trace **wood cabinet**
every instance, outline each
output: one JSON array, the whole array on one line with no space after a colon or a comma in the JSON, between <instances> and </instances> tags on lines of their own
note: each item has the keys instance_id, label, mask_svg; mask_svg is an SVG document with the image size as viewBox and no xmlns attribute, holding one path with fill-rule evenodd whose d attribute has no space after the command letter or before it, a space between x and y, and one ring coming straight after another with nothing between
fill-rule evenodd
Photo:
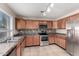
<instances>
[{"instance_id":1,"label":"wood cabinet","mask_svg":"<svg viewBox=\"0 0 79 59\"><path fill-rule=\"evenodd\" d=\"M26 46L31 46L40 45L40 40L39 35L27 35L26 38Z\"/></svg>"},{"instance_id":2,"label":"wood cabinet","mask_svg":"<svg viewBox=\"0 0 79 59\"><path fill-rule=\"evenodd\" d=\"M50 21L47 22L48 28L48 29L52 29L52 22Z\"/></svg>"},{"instance_id":3,"label":"wood cabinet","mask_svg":"<svg viewBox=\"0 0 79 59\"><path fill-rule=\"evenodd\" d=\"M25 39L23 39L25 38L21 39L20 43L19 41L18 44L16 46L16 56L21 56L22 52L23 48L24 50L25 44Z\"/></svg>"},{"instance_id":4,"label":"wood cabinet","mask_svg":"<svg viewBox=\"0 0 79 59\"><path fill-rule=\"evenodd\" d=\"M31 20L27 20L26 23L26 29L38 29L39 25L39 21Z\"/></svg>"},{"instance_id":5,"label":"wood cabinet","mask_svg":"<svg viewBox=\"0 0 79 59\"><path fill-rule=\"evenodd\" d=\"M58 27L60 29L65 29L66 27L66 22L65 17L64 19L58 20L57 28Z\"/></svg>"},{"instance_id":6,"label":"wood cabinet","mask_svg":"<svg viewBox=\"0 0 79 59\"><path fill-rule=\"evenodd\" d=\"M55 35L53 34L49 34L48 36L48 40L49 44L52 44L56 42L54 42L55 40Z\"/></svg>"},{"instance_id":7,"label":"wood cabinet","mask_svg":"<svg viewBox=\"0 0 79 59\"><path fill-rule=\"evenodd\" d=\"M56 35L55 39L55 43L61 47L65 49L66 49L66 42L65 38L67 38L63 35Z\"/></svg>"},{"instance_id":8,"label":"wood cabinet","mask_svg":"<svg viewBox=\"0 0 79 59\"><path fill-rule=\"evenodd\" d=\"M33 35L27 35L26 38L26 43L25 41L26 45L27 46L32 46L33 40Z\"/></svg>"},{"instance_id":9,"label":"wood cabinet","mask_svg":"<svg viewBox=\"0 0 79 59\"><path fill-rule=\"evenodd\" d=\"M21 54L21 47L19 43L18 43L16 47L16 56L20 56Z\"/></svg>"},{"instance_id":10,"label":"wood cabinet","mask_svg":"<svg viewBox=\"0 0 79 59\"><path fill-rule=\"evenodd\" d=\"M33 40L33 45L40 45L40 39L39 35L34 35Z\"/></svg>"},{"instance_id":11,"label":"wood cabinet","mask_svg":"<svg viewBox=\"0 0 79 59\"><path fill-rule=\"evenodd\" d=\"M79 20L79 14L76 14L69 17L70 18L69 21L72 21Z\"/></svg>"},{"instance_id":12,"label":"wood cabinet","mask_svg":"<svg viewBox=\"0 0 79 59\"><path fill-rule=\"evenodd\" d=\"M43 20L41 20L40 22L39 20L39 25L47 25L47 21Z\"/></svg>"},{"instance_id":13,"label":"wood cabinet","mask_svg":"<svg viewBox=\"0 0 79 59\"><path fill-rule=\"evenodd\" d=\"M15 22L16 26L15 24L16 29L25 29L25 20L21 18L15 18Z\"/></svg>"},{"instance_id":14,"label":"wood cabinet","mask_svg":"<svg viewBox=\"0 0 79 59\"><path fill-rule=\"evenodd\" d=\"M52 29L57 29L58 28L57 25L57 21L51 21L52 23Z\"/></svg>"},{"instance_id":15,"label":"wood cabinet","mask_svg":"<svg viewBox=\"0 0 79 59\"><path fill-rule=\"evenodd\" d=\"M22 54L22 53L25 47L25 39L24 39L21 44L21 56Z\"/></svg>"}]
</instances>

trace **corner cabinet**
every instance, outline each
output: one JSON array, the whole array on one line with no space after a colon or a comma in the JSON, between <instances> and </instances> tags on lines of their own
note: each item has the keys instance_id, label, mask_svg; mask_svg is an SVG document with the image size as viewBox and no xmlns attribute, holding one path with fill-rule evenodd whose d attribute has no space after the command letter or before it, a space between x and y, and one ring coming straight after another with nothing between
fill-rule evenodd
<instances>
[{"instance_id":1,"label":"corner cabinet","mask_svg":"<svg viewBox=\"0 0 79 59\"><path fill-rule=\"evenodd\" d=\"M55 38L55 43L61 47L65 49L66 49L66 37L63 35L57 34Z\"/></svg>"},{"instance_id":2,"label":"corner cabinet","mask_svg":"<svg viewBox=\"0 0 79 59\"><path fill-rule=\"evenodd\" d=\"M55 38L55 34L49 34L48 36L48 40L49 44L52 44L56 42L54 42Z\"/></svg>"}]
</instances>

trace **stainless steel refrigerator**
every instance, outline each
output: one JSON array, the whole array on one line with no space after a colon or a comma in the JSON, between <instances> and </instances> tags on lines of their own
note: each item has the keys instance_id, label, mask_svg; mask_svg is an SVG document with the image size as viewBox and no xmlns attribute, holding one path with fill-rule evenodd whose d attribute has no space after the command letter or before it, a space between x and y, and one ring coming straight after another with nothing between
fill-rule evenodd
<instances>
[{"instance_id":1,"label":"stainless steel refrigerator","mask_svg":"<svg viewBox=\"0 0 79 59\"><path fill-rule=\"evenodd\" d=\"M68 22L67 22L66 26L67 32L67 36L66 41L67 39L66 43L67 41L66 45L66 49L68 53L74 56L79 56L79 21L70 21Z\"/></svg>"}]
</instances>

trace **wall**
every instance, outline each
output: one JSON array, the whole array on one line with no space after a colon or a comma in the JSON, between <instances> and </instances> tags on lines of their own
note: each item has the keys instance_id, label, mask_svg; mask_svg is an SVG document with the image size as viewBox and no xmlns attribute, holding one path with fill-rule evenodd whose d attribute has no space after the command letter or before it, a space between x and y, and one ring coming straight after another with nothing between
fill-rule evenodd
<instances>
[{"instance_id":1,"label":"wall","mask_svg":"<svg viewBox=\"0 0 79 59\"><path fill-rule=\"evenodd\" d=\"M10 16L12 21L11 22L12 26L11 24L11 27L13 31L14 34L15 32L15 16L16 16L14 12L9 8L7 4L1 3L0 4L0 11L1 11Z\"/></svg>"}]
</instances>

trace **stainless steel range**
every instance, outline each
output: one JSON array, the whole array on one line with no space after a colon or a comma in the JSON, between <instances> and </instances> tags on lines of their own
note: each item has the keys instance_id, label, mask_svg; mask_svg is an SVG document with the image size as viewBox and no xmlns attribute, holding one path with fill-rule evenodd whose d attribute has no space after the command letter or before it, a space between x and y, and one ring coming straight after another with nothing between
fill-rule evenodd
<instances>
[{"instance_id":1,"label":"stainless steel range","mask_svg":"<svg viewBox=\"0 0 79 59\"><path fill-rule=\"evenodd\" d=\"M48 45L48 35L40 35L40 46L44 46Z\"/></svg>"},{"instance_id":2,"label":"stainless steel range","mask_svg":"<svg viewBox=\"0 0 79 59\"><path fill-rule=\"evenodd\" d=\"M47 25L39 25L39 29L40 33L39 32L40 38L40 46L44 46L48 45L48 38L47 29Z\"/></svg>"}]
</instances>

